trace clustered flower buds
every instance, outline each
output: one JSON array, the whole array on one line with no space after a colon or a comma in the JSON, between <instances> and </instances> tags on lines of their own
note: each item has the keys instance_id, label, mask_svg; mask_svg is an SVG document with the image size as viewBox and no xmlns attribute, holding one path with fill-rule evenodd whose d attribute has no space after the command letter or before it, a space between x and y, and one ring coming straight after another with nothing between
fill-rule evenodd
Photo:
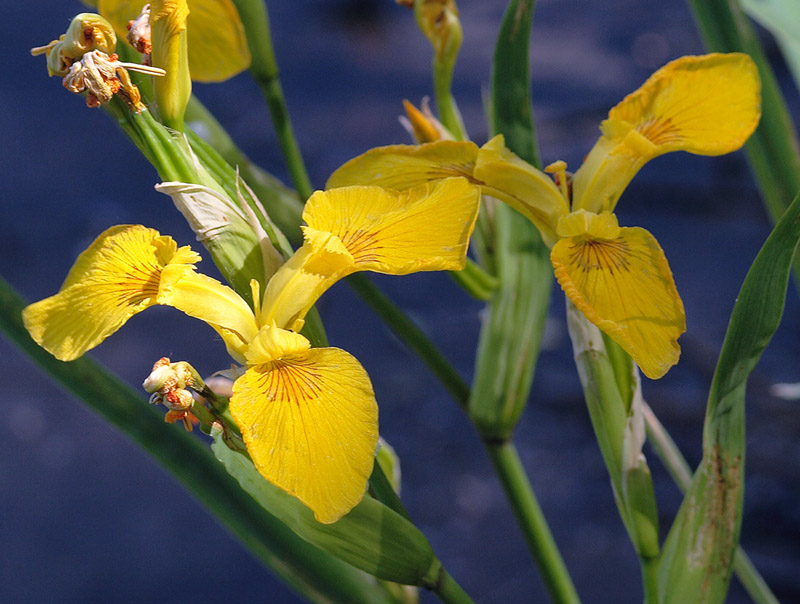
<instances>
[{"instance_id":1,"label":"clustered flower buds","mask_svg":"<svg viewBox=\"0 0 800 604\"><path fill-rule=\"evenodd\" d=\"M165 416L165 422L172 423L182 421L187 431L192 431L192 416L190 412L195 402L193 395L186 387L191 387L193 380L191 373L183 363L171 363L169 358L163 357L154 364L150 374L143 383L143 388L152 395L150 399L150 404L162 404L169 410Z\"/></svg>"}]
</instances>

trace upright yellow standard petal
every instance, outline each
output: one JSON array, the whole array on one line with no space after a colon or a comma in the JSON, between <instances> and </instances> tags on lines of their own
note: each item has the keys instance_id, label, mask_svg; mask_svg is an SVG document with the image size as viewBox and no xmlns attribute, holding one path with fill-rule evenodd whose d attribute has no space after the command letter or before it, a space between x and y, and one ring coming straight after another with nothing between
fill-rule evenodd
<instances>
[{"instance_id":1,"label":"upright yellow standard petal","mask_svg":"<svg viewBox=\"0 0 800 604\"><path fill-rule=\"evenodd\" d=\"M754 130L760 118L760 80L756 66L749 56L740 53L682 57L659 69L637 90L612 109L601 127L603 134L573 179L573 209L584 209L595 212L612 211L619 196L635 174L649 159L668 152L681 150L702 155L719 155L739 149Z\"/></svg>"},{"instance_id":2,"label":"upright yellow standard petal","mask_svg":"<svg viewBox=\"0 0 800 604\"><path fill-rule=\"evenodd\" d=\"M188 47L191 76L193 80L203 82L216 82L225 80L248 68L250 61L250 56L243 27L238 12L231 0L188 0L190 13L188 20ZM118 36L125 40L127 32L127 23L138 16L144 3L132 0L98 0L98 11L112 23Z\"/></svg>"},{"instance_id":3,"label":"upright yellow standard petal","mask_svg":"<svg viewBox=\"0 0 800 604\"><path fill-rule=\"evenodd\" d=\"M378 410L369 377L356 359L344 351L336 348L309 348L302 336L291 334L267 325L262 330L254 343L260 354L248 354L249 368L234 384L229 409L240 428L249 453L258 471L269 481L299 499L312 510L320 523L333 523L350 511L363 498L373 466L378 439Z\"/></svg>"},{"instance_id":4,"label":"upright yellow standard petal","mask_svg":"<svg viewBox=\"0 0 800 604\"><path fill-rule=\"evenodd\" d=\"M378 187L358 186L346 187L315 193L307 202L303 217L311 229L332 233L338 238L354 259L353 269L400 275L420 271L445 270L459 270L463 268L470 237L476 221L480 199L480 190L463 178L450 178L419 186L403 192L389 191Z\"/></svg>"},{"instance_id":5,"label":"upright yellow standard petal","mask_svg":"<svg viewBox=\"0 0 800 604\"><path fill-rule=\"evenodd\" d=\"M438 179L461 176L471 180L478 151L478 146L471 142L451 141L442 140L421 145L397 145L374 148L344 164L333 173L326 184L327 189L352 185L375 185L390 189L405 190Z\"/></svg>"},{"instance_id":6,"label":"upright yellow standard petal","mask_svg":"<svg viewBox=\"0 0 800 604\"><path fill-rule=\"evenodd\" d=\"M681 351L676 340L685 330L685 313L664 254L654 237L642 228L619 228L612 214L593 215L582 210L566 217L558 230L565 235L552 249L551 258L557 278L566 295L583 314L622 347L651 379L661 378L678 360Z\"/></svg>"},{"instance_id":7,"label":"upright yellow standard petal","mask_svg":"<svg viewBox=\"0 0 800 604\"><path fill-rule=\"evenodd\" d=\"M474 178L481 186L483 192L503 201L531 220L541 233L545 243L551 247L557 238L556 229L559 219L568 213L569 209L567 201L549 176L529 164L506 148L503 135L497 135L479 149L474 172Z\"/></svg>"},{"instance_id":8,"label":"upright yellow standard petal","mask_svg":"<svg viewBox=\"0 0 800 604\"><path fill-rule=\"evenodd\" d=\"M80 255L57 294L28 306L23 312L23 321L34 340L60 360L67 361L77 358L115 332L133 315L157 303L161 274L167 266L179 274L195 271L193 265L201 258L187 247L178 248L174 240L151 229L138 225L122 225L110 228L100 235L90 247Z\"/></svg>"}]
</instances>

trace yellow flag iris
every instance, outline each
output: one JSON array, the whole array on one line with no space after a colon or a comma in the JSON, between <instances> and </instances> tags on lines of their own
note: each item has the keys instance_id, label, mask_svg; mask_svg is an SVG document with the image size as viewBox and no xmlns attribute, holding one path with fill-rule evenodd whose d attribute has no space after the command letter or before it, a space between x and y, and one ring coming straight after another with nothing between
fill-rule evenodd
<instances>
[{"instance_id":1,"label":"yellow flag iris","mask_svg":"<svg viewBox=\"0 0 800 604\"><path fill-rule=\"evenodd\" d=\"M457 270L464 267L467 247L477 216L481 191L462 178L452 178L401 193L370 186L356 186L313 194L305 209L305 244L271 277L261 303L258 284L253 282L254 309L228 286L194 271L200 256L156 231L139 225L122 225L107 230L79 257L58 294L27 306L22 315L26 327L36 341L62 361L74 360L116 331L133 315L156 304L171 306L208 323L221 336L233 358L247 367L235 382L229 407L257 469L267 480L303 501L323 524L337 521L362 499L372 468L378 440L378 410L369 377L356 359L339 348L311 348L309 341L298 333L305 316L321 294L337 280L356 271L369 270L395 275L428 270Z\"/></svg>"},{"instance_id":2,"label":"yellow flag iris","mask_svg":"<svg viewBox=\"0 0 800 604\"><path fill-rule=\"evenodd\" d=\"M231 0L187 0L189 12L187 26L189 63L192 80L202 82L219 82L230 78L249 67L251 59L242 24L235 6ZM98 0L97 11L112 24L119 37L125 40L128 22L138 16L146 2L130 0Z\"/></svg>"},{"instance_id":3,"label":"yellow flag iris","mask_svg":"<svg viewBox=\"0 0 800 604\"><path fill-rule=\"evenodd\" d=\"M620 228L612 211L628 183L647 161L664 153L681 150L704 155L718 155L739 149L755 128L760 117L760 82L756 66L746 54L732 53L679 58L658 70L637 90L612 109L601 127L602 135L570 182L563 161L547 167L556 181L507 150L501 134L479 148L470 142L439 141L417 146L398 145L374 149L346 163L332 175L327 185L333 187L364 183L397 187L399 182L412 186L448 175L460 174L481 187L484 193L507 203L534 222L549 246L556 277L568 298L584 315L628 352L648 378L662 377L678 360L680 349L676 339L685 331L685 313L664 254L654 237L642 228Z\"/></svg>"}]
</instances>

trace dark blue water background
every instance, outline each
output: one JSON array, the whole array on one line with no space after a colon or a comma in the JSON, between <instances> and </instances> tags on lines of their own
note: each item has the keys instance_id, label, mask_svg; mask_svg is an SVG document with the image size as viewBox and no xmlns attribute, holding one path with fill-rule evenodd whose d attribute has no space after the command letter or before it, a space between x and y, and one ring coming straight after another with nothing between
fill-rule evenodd
<instances>
[{"instance_id":1,"label":"dark blue water background","mask_svg":"<svg viewBox=\"0 0 800 604\"><path fill-rule=\"evenodd\" d=\"M156 464L107 424L50 383L28 360L0 339L0 382L3 401L0 443L0 603L290 603L298 599L257 562ZM27 50L60 34L81 4L54 0L6 5L0 111L3 157L0 271L31 300L54 293L77 255L104 229L118 223L144 223L189 244L195 239L169 201L154 191L155 173L100 110L90 110L46 74L43 58L30 58ZM502 493L471 426L433 378L344 285L338 285L319 303L332 343L356 354L371 374L381 407L381 432L403 458L403 501L447 568L479 602L544 602L546 597ZM676 153L654 161L638 175L618 206L621 224L645 226L657 236L669 259L689 317L681 362L661 381L644 383L645 396L695 464L698 458L705 394L737 290L769 227L742 154L707 159ZM397 122L403 97L418 101L429 92L429 48L407 12L390 1L269 1L285 91L314 182L319 186L340 163L372 146L409 141ZM574 169L594 142L604 113L666 60L703 51L684 3L637 0L602 2L544 0L538 3L532 54L535 111L544 161L565 159ZM585 604L641 601L636 559L620 522L582 400L565 328L562 293L554 290L551 317L530 403L514 438ZM784 602L800 602L800 405L770 396L771 383L800 381L798 295L791 289L783 325L752 378L748 403L748 464L743 543ZM211 329L170 309L155 308L136 317L92 354L137 387L160 355L189 360L207 374L230 362ZM429 333L466 377L471 377L481 309L440 274L375 279ZM504 2L461 2L464 42L454 89L473 140L487 139L481 104L489 80L490 56ZM250 156L285 179L280 155L257 89L245 74L224 85L195 88ZM664 527L668 526L681 498L651 453ZM729 602L749 601L735 585ZM790 90L790 105L798 116L796 94ZM785 83L785 69L772 52Z\"/></svg>"}]
</instances>

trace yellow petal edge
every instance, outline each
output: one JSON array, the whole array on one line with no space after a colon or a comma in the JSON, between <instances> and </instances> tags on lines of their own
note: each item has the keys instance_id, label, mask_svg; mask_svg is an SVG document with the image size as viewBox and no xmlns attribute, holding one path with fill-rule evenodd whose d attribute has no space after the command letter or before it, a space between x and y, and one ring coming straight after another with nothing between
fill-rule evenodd
<instances>
[{"instance_id":1,"label":"yellow petal edge","mask_svg":"<svg viewBox=\"0 0 800 604\"><path fill-rule=\"evenodd\" d=\"M588 319L620 345L633 359L645 375L652 379L659 379L678 361L680 350L677 339L685 330L685 313L664 254L654 237L642 228L618 228L614 215L604 214L598 225L590 225L588 232L563 238L552 248L551 259L557 280L570 300Z\"/></svg>"},{"instance_id":2,"label":"yellow petal edge","mask_svg":"<svg viewBox=\"0 0 800 604\"><path fill-rule=\"evenodd\" d=\"M300 500L311 509L319 522L327 524L337 521L362 500L373 466L378 439L378 410L371 384L366 372L356 359L344 351L336 348L306 348L300 340L294 341L268 331L284 331L274 327L263 327L257 339L262 341L256 345L274 360L251 366L234 384L230 407L231 413L242 430L243 439L258 471L269 481ZM277 354L267 352L273 344L278 346Z\"/></svg>"}]
</instances>

